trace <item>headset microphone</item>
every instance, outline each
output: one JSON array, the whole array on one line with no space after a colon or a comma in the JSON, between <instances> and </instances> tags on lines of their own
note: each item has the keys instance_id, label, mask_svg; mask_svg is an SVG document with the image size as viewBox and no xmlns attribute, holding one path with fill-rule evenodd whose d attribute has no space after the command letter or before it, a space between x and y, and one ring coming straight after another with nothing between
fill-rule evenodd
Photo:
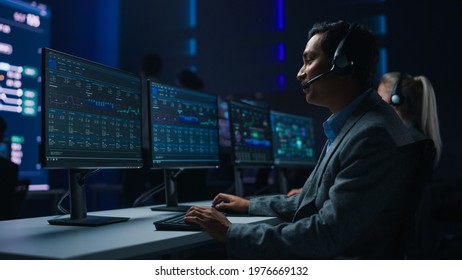
<instances>
[{"instance_id":1,"label":"headset microphone","mask_svg":"<svg viewBox=\"0 0 462 280\"><path fill-rule=\"evenodd\" d=\"M323 73L309 80L309 81L302 85L302 89L306 89L310 87L311 85L325 76L333 72L334 71L334 67L333 67L328 71Z\"/></svg>"}]
</instances>

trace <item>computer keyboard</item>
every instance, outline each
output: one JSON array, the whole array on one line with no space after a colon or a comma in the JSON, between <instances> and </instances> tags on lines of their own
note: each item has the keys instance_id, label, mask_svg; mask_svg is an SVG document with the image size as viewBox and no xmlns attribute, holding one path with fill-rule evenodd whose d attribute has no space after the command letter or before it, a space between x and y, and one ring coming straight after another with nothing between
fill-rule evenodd
<instances>
[{"instance_id":1,"label":"computer keyboard","mask_svg":"<svg viewBox=\"0 0 462 280\"><path fill-rule=\"evenodd\" d=\"M199 225L191 223L188 223L184 221L184 217L186 213L181 213L162 220L157 221L153 222L153 223L157 230L170 231L203 231L203 230Z\"/></svg>"}]
</instances>

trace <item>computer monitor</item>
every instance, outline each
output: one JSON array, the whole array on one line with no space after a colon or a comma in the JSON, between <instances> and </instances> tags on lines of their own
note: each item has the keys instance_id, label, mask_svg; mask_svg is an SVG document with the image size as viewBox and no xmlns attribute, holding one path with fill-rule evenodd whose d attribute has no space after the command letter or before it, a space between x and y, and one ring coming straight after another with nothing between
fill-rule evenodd
<instances>
[{"instance_id":1,"label":"computer monitor","mask_svg":"<svg viewBox=\"0 0 462 280\"><path fill-rule=\"evenodd\" d=\"M313 122L312 118L299 115L291 114L272 110L270 113L272 133L274 161L277 171L278 182L281 193L288 193L286 172L290 169L297 168L305 168L312 167L316 164L315 151L315 143Z\"/></svg>"},{"instance_id":2,"label":"computer monitor","mask_svg":"<svg viewBox=\"0 0 462 280\"><path fill-rule=\"evenodd\" d=\"M132 74L81 58L46 48L42 52L42 71L43 75L42 86L42 143L40 151L41 164L46 168L69 169L70 206L71 210L70 218L49 220L49 224L79 225L92 226L127 220L129 218L113 217L87 216L84 182L88 169L113 168L142 168L141 89L140 78Z\"/></svg>"},{"instance_id":3,"label":"computer monitor","mask_svg":"<svg viewBox=\"0 0 462 280\"><path fill-rule=\"evenodd\" d=\"M232 161L235 166L271 166L273 163L273 158L271 132L269 113L267 109L237 101L231 100L228 106L230 121L230 125L232 149Z\"/></svg>"},{"instance_id":4,"label":"computer monitor","mask_svg":"<svg viewBox=\"0 0 462 280\"><path fill-rule=\"evenodd\" d=\"M148 81L150 125L150 165L152 169L163 169L166 198L166 207L160 208L156 207L152 210L186 211L187 206L183 207L178 206L176 179L179 170L194 168L217 168L219 163L218 102L217 95L163 84L152 81Z\"/></svg>"},{"instance_id":5,"label":"computer monitor","mask_svg":"<svg viewBox=\"0 0 462 280\"><path fill-rule=\"evenodd\" d=\"M232 164L234 165L235 187L236 194L241 196L244 195L242 180L241 169L247 167L265 167L270 168L274 161L272 147L271 130L269 112L267 109L235 100L231 100L228 105L232 149Z\"/></svg>"},{"instance_id":6,"label":"computer monitor","mask_svg":"<svg viewBox=\"0 0 462 280\"><path fill-rule=\"evenodd\" d=\"M273 146L274 164L281 167L299 167L314 166L316 162L315 153L315 143L313 122L312 118L283 112L273 111L273 109L270 113Z\"/></svg>"}]
</instances>

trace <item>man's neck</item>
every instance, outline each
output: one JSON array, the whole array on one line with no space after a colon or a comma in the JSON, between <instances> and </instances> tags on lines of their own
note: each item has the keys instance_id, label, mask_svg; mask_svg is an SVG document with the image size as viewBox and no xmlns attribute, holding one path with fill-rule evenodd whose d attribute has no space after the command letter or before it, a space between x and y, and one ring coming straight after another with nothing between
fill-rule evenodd
<instances>
[{"instance_id":1,"label":"man's neck","mask_svg":"<svg viewBox=\"0 0 462 280\"><path fill-rule=\"evenodd\" d=\"M328 107L332 114L336 114L337 113L347 106L366 90L360 87L356 86L351 86L349 87L345 87L345 89L331 105L331 106Z\"/></svg>"}]
</instances>

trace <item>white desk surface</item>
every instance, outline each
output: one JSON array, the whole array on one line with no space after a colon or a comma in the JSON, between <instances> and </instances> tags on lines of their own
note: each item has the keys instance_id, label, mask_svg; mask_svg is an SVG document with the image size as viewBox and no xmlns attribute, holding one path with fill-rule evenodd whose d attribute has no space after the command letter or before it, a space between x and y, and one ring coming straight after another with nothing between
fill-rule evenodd
<instances>
[{"instance_id":1,"label":"white desk surface","mask_svg":"<svg viewBox=\"0 0 462 280\"><path fill-rule=\"evenodd\" d=\"M52 216L4 221L0 221L0 259L125 259L134 258L145 255L160 255L205 244L214 240L205 232L171 231L157 231L153 225L154 221L163 219L176 213L173 212L150 211L150 207L138 207L88 213L95 216L108 216L129 217L129 221L95 227L48 225L47 220L58 217ZM280 222L278 218L249 216L236 217L230 216L229 220L234 223L257 223L261 222L275 224ZM193 204L211 205L205 202L198 202Z\"/></svg>"}]
</instances>

